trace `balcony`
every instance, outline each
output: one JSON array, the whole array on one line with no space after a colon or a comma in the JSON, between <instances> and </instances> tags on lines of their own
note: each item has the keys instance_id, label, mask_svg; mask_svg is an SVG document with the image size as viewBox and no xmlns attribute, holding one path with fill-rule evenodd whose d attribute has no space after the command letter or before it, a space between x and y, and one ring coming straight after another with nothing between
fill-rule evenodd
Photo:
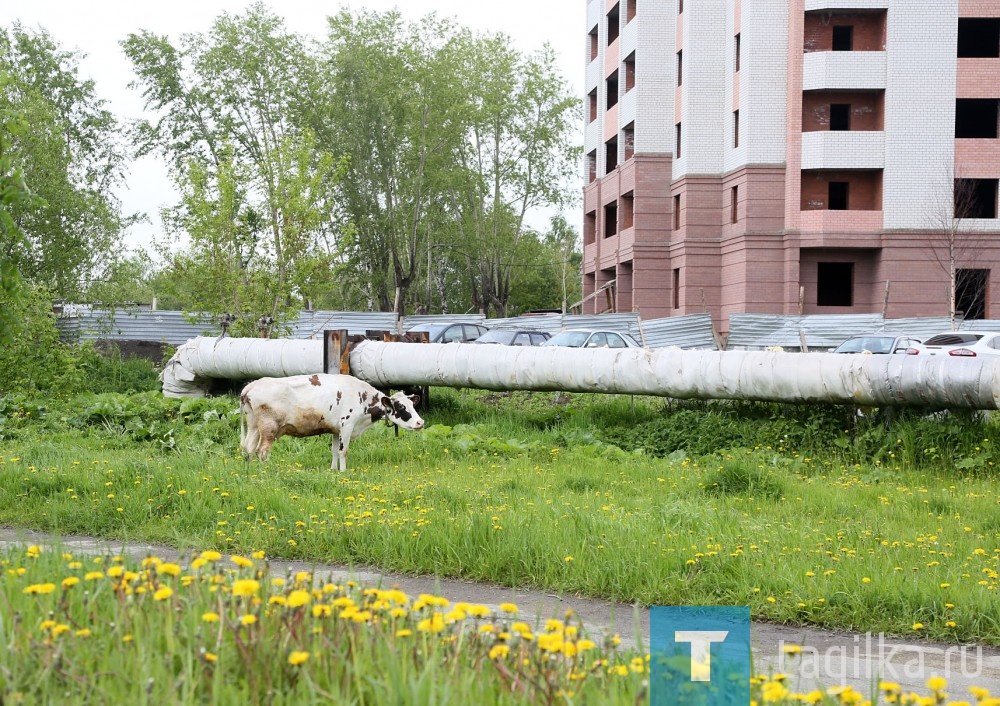
<instances>
[{"instance_id":1,"label":"balcony","mask_svg":"<svg viewBox=\"0 0 1000 706\"><path fill-rule=\"evenodd\" d=\"M884 90L886 86L886 52L838 51L822 51L803 54L803 81L802 90Z\"/></svg>"},{"instance_id":2,"label":"balcony","mask_svg":"<svg viewBox=\"0 0 1000 706\"><path fill-rule=\"evenodd\" d=\"M854 131L817 131L802 133L801 169L871 170L884 168L884 132Z\"/></svg>"},{"instance_id":3,"label":"balcony","mask_svg":"<svg viewBox=\"0 0 1000 706\"><path fill-rule=\"evenodd\" d=\"M883 211L839 210L806 210L800 212L800 229L802 233L840 233L844 234L851 233L870 236L877 241L879 234L883 227Z\"/></svg>"},{"instance_id":4,"label":"balcony","mask_svg":"<svg viewBox=\"0 0 1000 706\"><path fill-rule=\"evenodd\" d=\"M890 0L805 0L805 4L804 9L806 12L823 10L885 10L889 8Z\"/></svg>"}]
</instances>

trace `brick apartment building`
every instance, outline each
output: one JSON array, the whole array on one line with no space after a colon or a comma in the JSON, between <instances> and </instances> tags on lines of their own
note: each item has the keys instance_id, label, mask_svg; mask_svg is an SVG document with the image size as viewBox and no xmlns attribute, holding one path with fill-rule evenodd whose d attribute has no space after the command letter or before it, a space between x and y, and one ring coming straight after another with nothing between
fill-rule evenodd
<instances>
[{"instance_id":1,"label":"brick apartment building","mask_svg":"<svg viewBox=\"0 0 1000 706\"><path fill-rule=\"evenodd\" d=\"M586 312L638 310L646 318L710 311L724 332L731 313L885 313L890 317L948 315L950 287L948 241L956 231L957 307L969 318L1000 317L1000 288L992 286L1000 260L998 181L1000 177L1000 0L587 0L583 286Z\"/></svg>"}]
</instances>

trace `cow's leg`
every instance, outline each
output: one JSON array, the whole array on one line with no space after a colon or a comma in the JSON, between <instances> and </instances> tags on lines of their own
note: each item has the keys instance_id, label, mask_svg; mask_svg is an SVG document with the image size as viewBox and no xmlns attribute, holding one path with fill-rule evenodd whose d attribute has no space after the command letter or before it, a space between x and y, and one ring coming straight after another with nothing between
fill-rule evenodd
<instances>
[{"instance_id":1,"label":"cow's leg","mask_svg":"<svg viewBox=\"0 0 1000 706\"><path fill-rule=\"evenodd\" d=\"M355 419L343 419L340 432L337 459L338 457L338 470L347 471L347 458L350 442L354 431L355 423Z\"/></svg>"},{"instance_id":2,"label":"cow's leg","mask_svg":"<svg viewBox=\"0 0 1000 706\"><path fill-rule=\"evenodd\" d=\"M331 444L331 452L332 456L331 465L331 470L339 470L340 464L340 449L342 445L340 433L336 432L332 433L333 438Z\"/></svg>"},{"instance_id":3,"label":"cow's leg","mask_svg":"<svg viewBox=\"0 0 1000 706\"><path fill-rule=\"evenodd\" d=\"M272 446L281 435L280 430L276 424L261 424L257 429L257 434L259 439L256 445L257 457L263 462L267 460Z\"/></svg>"}]
</instances>

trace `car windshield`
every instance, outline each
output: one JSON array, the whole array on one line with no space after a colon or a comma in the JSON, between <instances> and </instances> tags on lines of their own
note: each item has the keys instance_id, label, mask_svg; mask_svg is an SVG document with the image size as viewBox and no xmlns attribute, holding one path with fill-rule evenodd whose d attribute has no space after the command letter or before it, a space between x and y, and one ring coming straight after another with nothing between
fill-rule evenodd
<instances>
[{"instance_id":1,"label":"car windshield","mask_svg":"<svg viewBox=\"0 0 1000 706\"><path fill-rule=\"evenodd\" d=\"M840 345L835 351L839 353L856 353L866 351L877 354L887 354L893 351L892 345L896 337L872 336L866 336L849 339Z\"/></svg>"},{"instance_id":2,"label":"car windshield","mask_svg":"<svg viewBox=\"0 0 1000 706\"><path fill-rule=\"evenodd\" d=\"M432 340L440 334L449 324L433 324L429 325L423 324L425 325L417 325L410 328L407 332L428 332L428 338Z\"/></svg>"},{"instance_id":3,"label":"car windshield","mask_svg":"<svg viewBox=\"0 0 1000 706\"><path fill-rule=\"evenodd\" d=\"M508 331L490 330L479 336L476 340L477 343L495 343L509 345L511 342L516 332L514 331Z\"/></svg>"},{"instance_id":4,"label":"car windshield","mask_svg":"<svg viewBox=\"0 0 1000 706\"><path fill-rule=\"evenodd\" d=\"M964 344L974 343L982 338L982 334L952 332L950 333L940 334L932 337L925 342L925 345L932 346L965 345Z\"/></svg>"},{"instance_id":5,"label":"car windshield","mask_svg":"<svg viewBox=\"0 0 1000 706\"><path fill-rule=\"evenodd\" d=\"M590 332L580 331L567 331L558 334L549 339L542 345L551 346L558 346L581 347L590 335Z\"/></svg>"}]
</instances>

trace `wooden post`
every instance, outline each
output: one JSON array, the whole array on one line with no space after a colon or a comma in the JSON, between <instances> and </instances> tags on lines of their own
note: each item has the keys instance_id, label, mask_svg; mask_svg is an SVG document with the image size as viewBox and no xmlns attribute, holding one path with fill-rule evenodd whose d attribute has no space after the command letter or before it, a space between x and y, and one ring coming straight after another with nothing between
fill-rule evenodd
<instances>
[{"instance_id":1,"label":"wooden post","mask_svg":"<svg viewBox=\"0 0 1000 706\"><path fill-rule=\"evenodd\" d=\"M348 330L324 330L324 355L323 370L329 374L350 374L348 336Z\"/></svg>"}]
</instances>

